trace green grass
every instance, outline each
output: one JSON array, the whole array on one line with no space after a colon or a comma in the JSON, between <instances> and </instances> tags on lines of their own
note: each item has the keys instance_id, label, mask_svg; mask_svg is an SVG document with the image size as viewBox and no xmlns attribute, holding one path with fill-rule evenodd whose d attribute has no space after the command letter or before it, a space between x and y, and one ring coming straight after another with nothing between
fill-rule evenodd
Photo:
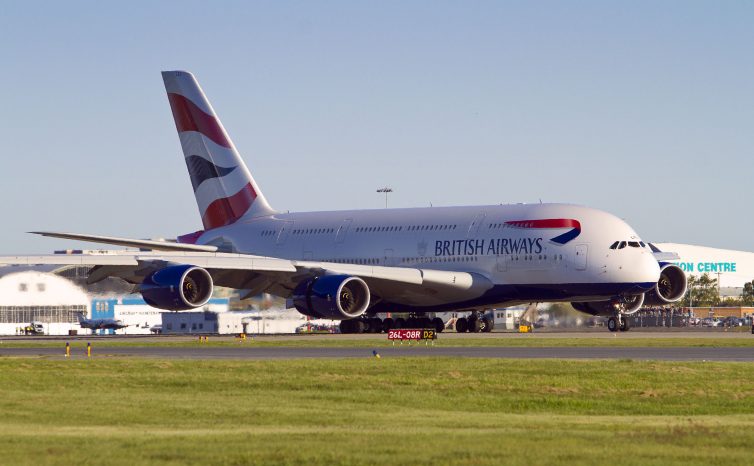
<instances>
[{"instance_id":1,"label":"green grass","mask_svg":"<svg viewBox=\"0 0 754 466\"><path fill-rule=\"evenodd\" d=\"M638 465L751 464L754 433L754 363L682 363L621 361L502 360L447 358L386 358L261 361L194 361L110 358L65 361L31 358L0 358L0 463L7 464L365 464L634 464Z\"/></svg>"}]
</instances>

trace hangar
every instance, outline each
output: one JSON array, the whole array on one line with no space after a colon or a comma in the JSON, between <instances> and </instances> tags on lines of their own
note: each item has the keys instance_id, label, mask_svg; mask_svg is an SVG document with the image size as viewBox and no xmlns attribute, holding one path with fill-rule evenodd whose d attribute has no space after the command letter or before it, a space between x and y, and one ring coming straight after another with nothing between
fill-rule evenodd
<instances>
[{"instance_id":1,"label":"hangar","mask_svg":"<svg viewBox=\"0 0 754 466\"><path fill-rule=\"evenodd\" d=\"M24 270L18 271L12 268L6 268L0 271L0 334L11 335L19 333L19 329L33 322L41 323L46 334L66 334L71 330L79 330L78 314L87 312L90 300L85 291L69 280L58 275L32 270Z\"/></svg>"}]
</instances>

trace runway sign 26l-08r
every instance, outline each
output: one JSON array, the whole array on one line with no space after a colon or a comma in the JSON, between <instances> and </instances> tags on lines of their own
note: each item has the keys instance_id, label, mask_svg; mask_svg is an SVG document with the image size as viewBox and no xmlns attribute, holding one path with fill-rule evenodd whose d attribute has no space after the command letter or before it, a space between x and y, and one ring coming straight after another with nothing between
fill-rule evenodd
<instances>
[{"instance_id":1,"label":"runway sign 26l-08r","mask_svg":"<svg viewBox=\"0 0 754 466\"><path fill-rule=\"evenodd\" d=\"M388 331L388 340L435 340L437 336L435 329L393 329Z\"/></svg>"}]
</instances>

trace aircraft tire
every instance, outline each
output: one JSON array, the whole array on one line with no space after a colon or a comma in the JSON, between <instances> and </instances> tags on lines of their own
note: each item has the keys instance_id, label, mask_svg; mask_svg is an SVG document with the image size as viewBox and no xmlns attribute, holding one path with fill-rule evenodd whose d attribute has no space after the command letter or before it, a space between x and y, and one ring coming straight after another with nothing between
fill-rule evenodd
<instances>
[{"instance_id":1,"label":"aircraft tire","mask_svg":"<svg viewBox=\"0 0 754 466\"><path fill-rule=\"evenodd\" d=\"M435 317L432 321L432 325L429 327L431 328L433 327L437 333L441 333L444 329L445 325L442 319L438 317Z\"/></svg>"},{"instance_id":2,"label":"aircraft tire","mask_svg":"<svg viewBox=\"0 0 754 466\"><path fill-rule=\"evenodd\" d=\"M619 329L621 332L625 332L629 330L630 328L630 326L627 318L625 316L622 320L621 318L621 324Z\"/></svg>"},{"instance_id":3,"label":"aircraft tire","mask_svg":"<svg viewBox=\"0 0 754 466\"><path fill-rule=\"evenodd\" d=\"M494 315L491 317L487 317L489 326L489 330L487 331L492 332L490 331L494 330L495 324Z\"/></svg>"},{"instance_id":4,"label":"aircraft tire","mask_svg":"<svg viewBox=\"0 0 754 466\"><path fill-rule=\"evenodd\" d=\"M382 332L382 328L383 324L382 320L376 317L374 318L369 319L369 332L372 333L378 333Z\"/></svg>"},{"instance_id":5,"label":"aircraft tire","mask_svg":"<svg viewBox=\"0 0 754 466\"><path fill-rule=\"evenodd\" d=\"M395 323L394 323L393 319L388 317L389 318L385 318L382 322L382 330L384 333L388 333L392 328L394 328Z\"/></svg>"},{"instance_id":6,"label":"aircraft tire","mask_svg":"<svg viewBox=\"0 0 754 466\"><path fill-rule=\"evenodd\" d=\"M405 319L401 318L398 318L394 320L393 328L397 329L406 328L406 323Z\"/></svg>"},{"instance_id":7,"label":"aircraft tire","mask_svg":"<svg viewBox=\"0 0 754 466\"><path fill-rule=\"evenodd\" d=\"M466 318L458 318L455 324L455 328L457 333L463 333L467 331L468 329L468 322Z\"/></svg>"},{"instance_id":8,"label":"aircraft tire","mask_svg":"<svg viewBox=\"0 0 754 466\"><path fill-rule=\"evenodd\" d=\"M340 333L343 334L348 334L352 333L353 326L351 325L353 321L349 320L341 320L339 324Z\"/></svg>"},{"instance_id":9,"label":"aircraft tire","mask_svg":"<svg viewBox=\"0 0 754 466\"><path fill-rule=\"evenodd\" d=\"M488 333L492 331L493 325L490 320L486 317L484 317L480 320L482 321L483 332Z\"/></svg>"},{"instance_id":10,"label":"aircraft tire","mask_svg":"<svg viewBox=\"0 0 754 466\"><path fill-rule=\"evenodd\" d=\"M423 317L425 318L419 318L418 321L419 327L424 329L427 328L432 328L433 326L431 321L429 318Z\"/></svg>"},{"instance_id":11,"label":"aircraft tire","mask_svg":"<svg viewBox=\"0 0 754 466\"><path fill-rule=\"evenodd\" d=\"M366 329L366 324L363 320L359 319L355 319L351 322L353 322L353 332L351 333L359 334L364 333Z\"/></svg>"},{"instance_id":12,"label":"aircraft tire","mask_svg":"<svg viewBox=\"0 0 754 466\"><path fill-rule=\"evenodd\" d=\"M412 317L406 320L406 328L412 329L417 328L418 324L417 319Z\"/></svg>"},{"instance_id":13,"label":"aircraft tire","mask_svg":"<svg viewBox=\"0 0 754 466\"><path fill-rule=\"evenodd\" d=\"M614 317L610 317L607 322L608 331L615 332L618 330L618 322L616 318Z\"/></svg>"},{"instance_id":14,"label":"aircraft tire","mask_svg":"<svg viewBox=\"0 0 754 466\"><path fill-rule=\"evenodd\" d=\"M482 326L482 322L477 318L470 318L468 321L468 330L469 332L478 333L481 331Z\"/></svg>"}]
</instances>

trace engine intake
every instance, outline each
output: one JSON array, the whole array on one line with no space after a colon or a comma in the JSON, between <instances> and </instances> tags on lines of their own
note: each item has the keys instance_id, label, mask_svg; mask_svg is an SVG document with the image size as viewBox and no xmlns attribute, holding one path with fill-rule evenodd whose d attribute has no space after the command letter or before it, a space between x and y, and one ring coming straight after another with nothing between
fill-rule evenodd
<instances>
[{"instance_id":1,"label":"engine intake","mask_svg":"<svg viewBox=\"0 0 754 466\"><path fill-rule=\"evenodd\" d=\"M666 264L661 267L660 277L654 289L648 292L646 296L645 304L650 305L664 305L676 302L683 298L687 290L688 281L685 273L679 266L672 264Z\"/></svg>"},{"instance_id":2,"label":"engine intake","mask_svg":"<svg viewBox=\"0 0 754 466\"><path fill-rule=\"evenodd\" d=\"M211 276L204 268L188 265L176 265L163 268L151 273L145 278L140 287L141 295L148 304L161 309L177 311L194 309L208 303L213 291L213 282Z\"/></svg>"},{"instance_id":3,"label":"engine intake","mask_svg":"<svg viewBox=\"0 0 754 466\"><path fill-rule=\"evenodd\" d=\"M370 292L368 286L361 278L345 275L324 275L300 283L294 291L292 296L294 307L302 314L317 318L324 318L342 320L358 317L366 311L370 303Z\"/></svg>"}]
</instances>

